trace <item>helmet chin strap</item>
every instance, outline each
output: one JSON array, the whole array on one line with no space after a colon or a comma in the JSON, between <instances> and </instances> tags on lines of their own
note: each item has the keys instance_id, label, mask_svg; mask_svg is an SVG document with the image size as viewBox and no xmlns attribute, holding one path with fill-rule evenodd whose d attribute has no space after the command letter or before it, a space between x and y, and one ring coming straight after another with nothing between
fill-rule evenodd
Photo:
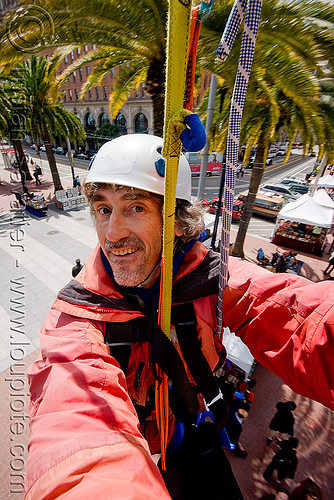
<instances>
[{"instance_id":1,"label":"helmet chin strap","mask_svg":"<svg viewBox=\"0 0 334 500\"><path fill-rule=\"evenodd\" d=\"M151 288L160 276L161 272L161 260L160 260L153 269L146 279L137 285L138 288L149 289Z\"/></svg>"}]
</instances>

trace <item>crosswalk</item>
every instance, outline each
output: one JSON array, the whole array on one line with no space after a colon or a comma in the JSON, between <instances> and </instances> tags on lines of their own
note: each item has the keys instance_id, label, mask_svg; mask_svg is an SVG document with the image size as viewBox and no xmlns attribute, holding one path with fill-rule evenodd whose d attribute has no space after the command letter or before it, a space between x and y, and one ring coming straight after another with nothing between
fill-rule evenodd
<instances>
[{"instance_id":1,"label":"crosswalk","mask_svg":"<svg viewBox=\"0 0 334 500\"><path fill-rule=\"evenodd\" d=\"M269 241L274 229L275 223L272 221L262 218L253 216L250 221L247 233L248 234L267 239ZM215 216L212 214L206 214L205 218L205 222L206 228L212 229L214 225ZM230 226L233 230L238 231L239 227L239 222L235 222ZM221 224L219 224L218 229L218 235L221 230Z\"/></svg>"}]
</instances>

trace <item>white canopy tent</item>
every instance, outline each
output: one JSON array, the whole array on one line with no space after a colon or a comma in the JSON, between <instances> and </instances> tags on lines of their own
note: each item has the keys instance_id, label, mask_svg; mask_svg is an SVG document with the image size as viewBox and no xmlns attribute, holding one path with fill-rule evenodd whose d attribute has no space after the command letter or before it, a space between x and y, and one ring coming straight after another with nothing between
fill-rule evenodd
<instances>
[{"instance_id":1,"label":"white canopy tent","mask_svg":"<svg viewBox=\"0 0 334 500\"><path fill-rule=\"evenodd\" d=\"M306 194L294 202L286 204L278 214L277 219L291 220L292 221L325 228L330 228L333 221L334 209L329 207L320 205L315 199Z\"/></svg>"},{"instance_id":2,"label":"white canopy tent","mask_svg":"<svg viewBox=\"0 0 334 500\"><path fill-rule=\"evenodd\" d=\"M317 183L317 187L321 187L334 188L334 176L332 176L328 174L322 177L320 177ZM315 182L315 179L311 181L312 186Z\"/></svg>"},{"instance_id":3,"label":"white canopy tent","mask_svg":"<svg viewBox=\"0 0 334 500\"><path fill-rule=\"evenodd\" d=\"M318 189L313 196L313 199L320 205L325 207L332 208L334 209L334 202L330 197L327 192L323 189Z\"/></svg>"},{"instance_id":4,"label":"white canopy tent","mask_svg":"<svg viewBox=\"0 0 334 500\"><path fill-rule=\"evenodd\" d=\"M224 328L223 337L223 343L226 349L227 353L227 357L230 361L243 370L247 374L249 374L251 370L253 365L254 359L249 350L239 337L238 337L233 333L230 332L229 328Z\"/></svg>"}]
</instances>

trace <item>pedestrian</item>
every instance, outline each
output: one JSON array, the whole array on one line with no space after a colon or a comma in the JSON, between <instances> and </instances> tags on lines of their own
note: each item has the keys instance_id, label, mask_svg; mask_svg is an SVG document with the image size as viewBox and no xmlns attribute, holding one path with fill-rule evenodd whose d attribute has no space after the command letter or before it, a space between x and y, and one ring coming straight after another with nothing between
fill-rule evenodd
<instances>
[{"instance_id":1,"label":"pedestrian","mask_svg":"<svg viewBox=\"0 0 334 500\"><path fill-rule=\"evenodd\" d=\"M250 406L248 403L242 402L241 403L237 400L235 404L231 408L229 412L229 416L225 428L228 435L231 443L234 444L234 454L240 457L245 458L247 455L247 453L239 442L240 436L243 429L243 422L247 419Z\"/></svg>"},{"instance_id":2,"label":"pedestrian","mask_svg":"<svg viewBox=\"0 0 334 500\"><path fill-rule=\"evenodd\" d=\"M81 183L79 175L78 175L75 177L74 186L75 187L79 188L78 189L79 194L81 194Z\"/></svg>"},{"instance_id":3,"label":"pedestrian","mask_svg":"<svg viewBox=\"0 0 334 500\"><path fill-rule=\"evenodd\" d=\"M300 482L300 484L290 493L288 500L323 500L323 494L320 487L316 484L314 480L309 477Z\"/></svg>"},{"instance_id":4,"label":"pedestrian","mask_svg":"<svg viewBox=\"0 0 334 500\"><path fill-rule=\"evenodd\" d=\"M242 178L244 175L245 170L244 166L242 166L240 171L241 175Z\"/></svg>"},{"instance_id":5,"label":"pedestrian","mask_svg":"<svg viewBox=\"0 0 334 500\"><path fill-rule=\"evenodd\" d=\"M277 411L270 423L269 426L271 430L271 436L267 438L267 442L271 442L276 435L276 440L282 440L284 433L290 436L294 436L294 417L292 413L296 408L296 404L292 401L286 402L278 402L276 406Z\"/></svg>"},{"instance_id":6,"label":"pedestrian","mask_svg":"<svg viewBox=\"0 0 334 500\"><path fill-rule=\"evenodd\" d=\"M79 273L83 267L83 265L81 263L80 259L76 259L76 263L75 266L72 267L72 277L76 277Z\"/></svg>"},{"instance_id":7,"label":"pedestrian","mask_svg":"<svg viewBox=\"0 0 334 500\"><path fill-rule=\"evenodd\" d=\"M298 446L298 439L291 437L289 440L285 440L280 443L280 449L276 453L269 465L267 467L263 475L264 479L268 480L271 479L273 472L277 469L277 477L281 482L287 478L293 479L295 474L296 469L298 464L298 459L296 453L296 449Z\"/></svg>"},{"instance_id":8,"label":"pedestrian","mask_svg":"<svg viewBox=\"0 0 334 500\"><path fill-rule=\"evenodd\" d=\"M39 178L39 174L37 168L36 168L33 173L34 176L36 181L36 186L39 185L41 185L41 182Z\"/></svg>"},{"instance_id":9,"label":"pedestrian","mask_svg":"<svg viewBox=\"0 0 334 500\"><path fill-rule=\"evenodd\" d=\"M224 401L212 373L224 363L225 351L217 331L217 298L219 286L220 256L202 244L205 212L201 204L191 203L191 172L186 158L181 154L176 191L172 299L172 318L167 327L168 339L157 324L162 256L162 212L165 180L163 172L162 139L148 134L129 134L104 143L93 161L83 187L93 215L99 243L85 263L84 269L60 291L40 331L42 357L28 369L31 393L29 455L26 465L26 500L50 497L95 498L170 499L242 500L242 495L217 435L228 417ZM290 385L295 392L317 400L333 409L334 378L332 364L334 299L329 282L313 283L297 276L274 274L249 262L230 257L228 280L222 299L223 327L230 327L251 350L254 357ZM170 416L167 436L162 438L168 445L165 471L159 456L161 450L155 406L162 405L166 419ZM168 393L169 405L156 395L161 378L157 363L172 382ZM214 418L197 425L198 414L206 406ZM171 449L177 428L184 431L178 445ZM303 322L291 321L292 314ZM317 365L317 377L312 376Z\"/></svg>"},{"instance_id":10,"label":"pedestrian","mask_svg":"<svg viewBox=\"0 0 334 500\"><path fill-rule=\"evenodd\" d=\"M255 399L255 396L252 390L255 386L257 382L255 379L251 379L247 382L247 386L245 389L244 393L245 399L247 403L253 403Z\"/></svg>"},{"instance_id":11,"label":"pedestrian","mask_svg":"<svg viewBox=\"0 0 334 500\"><path fill-rule=\"evenodd\" d=\"M323 271L324 275L330 275L330 274L334 268L334 251L333 251L330 256L329 259L329 263L326 269Z\"/></svg>"}]
</instances>

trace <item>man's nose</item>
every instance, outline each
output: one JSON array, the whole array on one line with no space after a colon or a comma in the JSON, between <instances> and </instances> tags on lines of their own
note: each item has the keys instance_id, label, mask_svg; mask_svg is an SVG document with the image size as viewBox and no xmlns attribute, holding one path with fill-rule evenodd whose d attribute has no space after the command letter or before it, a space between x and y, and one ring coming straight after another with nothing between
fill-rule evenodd
<instances>
[{"instance_id":1,"label":"man's nose","mask_svg":"<svg viewBox=\"0 0 334 500\"><path fill-rule=\"evenodd\" d=\"M131 233L126 222L126 218L120 213L116 210L112 212L112 213L109 219L108 229L106 235L107 239L111 242L117 242L122 239L128 237Z\"/></svg>"}]
</instances>

